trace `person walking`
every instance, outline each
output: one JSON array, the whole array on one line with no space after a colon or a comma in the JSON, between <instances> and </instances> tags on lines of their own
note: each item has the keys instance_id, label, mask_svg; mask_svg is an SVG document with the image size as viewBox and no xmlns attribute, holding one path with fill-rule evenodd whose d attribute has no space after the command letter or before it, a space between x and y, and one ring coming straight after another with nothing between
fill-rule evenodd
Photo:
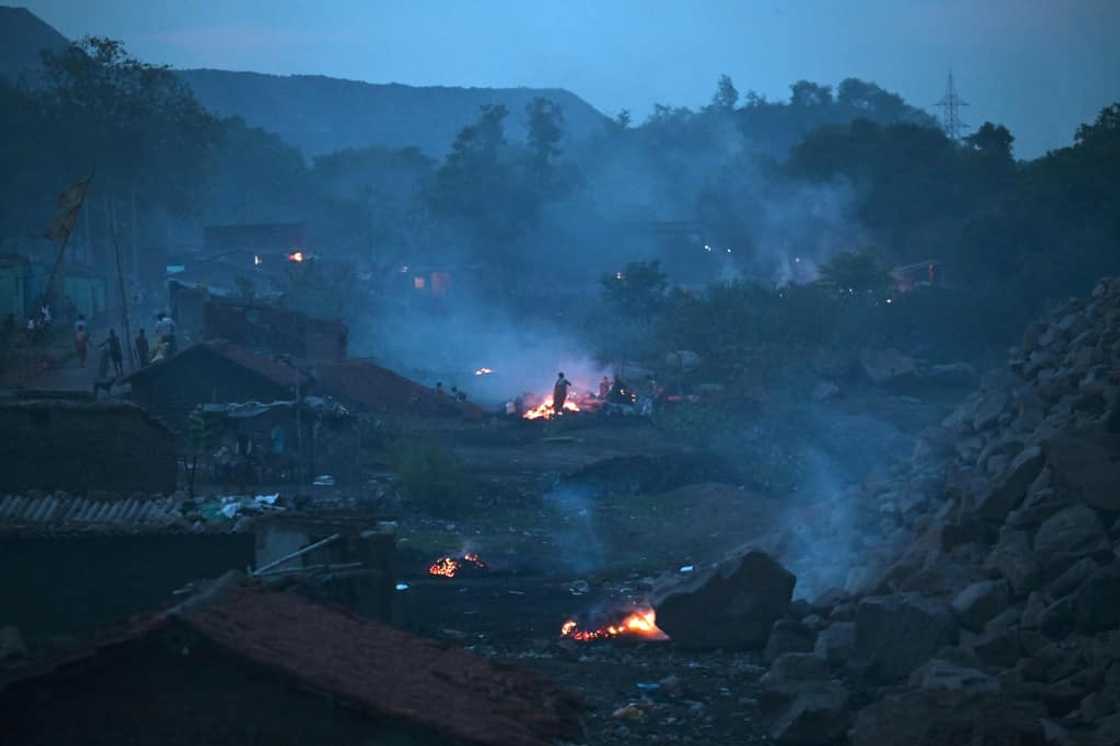
<instances>
[{"instance_id":1,"label":"person walking","mask_svg":"<svg viewBox=\"0 0 1120 746\"><path fill-rule=\"evenodd\" d=\"M99 347L106 347L108 352L117 378L123 376L123 355L120 340L113 329L110 329L108 338Z\"/></svg>"},{"instance_id":2,"label":"person walking","mask_svg":"<svg viewBox=\"0 0 1120 746\"><path fill-rule=\"evenodd\" d=\"M148 363L150 349L148 339L145 334L144 328L140 328L137 336L135 340L135 347L138 359L138 363L141 368L145 367Z\"/></svg>"},{"instance_id":3,"label":"person walking","mask_svg":"<svg viewBox=\"0 0 1120 746\"><path fill-rule=\"evenodd\" d=\"M553 394L553 410L556 415L562 414L571 384L563 372L559 372L557 381L554 385Z\"/></svg>"}]
</instances>

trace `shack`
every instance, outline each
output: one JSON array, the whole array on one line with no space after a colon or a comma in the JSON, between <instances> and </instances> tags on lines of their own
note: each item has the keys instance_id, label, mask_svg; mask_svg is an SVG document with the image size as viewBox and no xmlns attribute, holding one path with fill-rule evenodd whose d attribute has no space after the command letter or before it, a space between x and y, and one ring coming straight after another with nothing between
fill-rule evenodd
<instances>
[{"instance_id":1,"label":"shack","mask_svg":"<svg viewBox=\"0 0 1120 746\"><path fill-rule=\"evenodd\" d=\"M169 493L175 491L177 475L175 438L169 429L138 406L128 402L61 399L0 400L0 464L0 494L18 493L29 490L59 490L83 494L91 490L122 492Z\"/></svg>"},{"instance_id":2,"label":"shack","mask_svg":"<svg viewBox=\"0 0 1120 746\"><path fill-rule=\"evenodd\" d=\"M309 601L295 594L265 590L230 573L176 607L106 635L98 644L57 660L0 674L0 715L6 744L87 744L157 743L170 745L207 743L330 744L353 743L405 743L427 745L542 746L579 737L578 700L538 674L493 664L482 657Z\"/></svg>"},{"instance_id":3,"label":"shack","mask_svg":"<svg viewBox=\"0 0 1120 746\"><path fill-rule=\"evenodd\" d=\"M456 417L479 420L483 415L482 409L471 403L458 401L447 394L440 394L432 389L367 360L353 359L337 363L320 365L316 369L317 391L333 397L357 410L383 416Z\"/></svg>"},{"instance_id":4,"label":"shack","mask_svg":"<svg viewBox=\"0 0 1120 746\"><path fill-rule=\"evenodd\" d=\"M168 359L137 371L124 379L131 387L130 399L165 421L177 432L185 433L190 413L201 404L230 402L295 400L312 381L311 376L288 361L255 353L224 340L213 340L192 345Z\"/></svg>"},{"instance_id":5,"label":"shack","mask_svg":"<svg viewBox=\"0 0 1120 746\"><path fill-rule=\"evenodd\" d=\"M356 418L344 407L330 399L310 395L298 403L294 400L287 401L204 404L199 407L198 413L209 422L208 429L215 438L216 453L210 456L211 481L216 484L274 485L307 481L306 477L322 473L331 474L339 484L354 484L360 479L360 435Z\"/></svg>"},{"instance_id":6,"label":"shack","mask_svg":"<svg viewBox=\"0 0 1120 746\"><path fill-rule=\"evenodd\" d=\"M336 362L346 358L348 344L348 329L341 321L314 318L300 312L260 303L253 303L211 296L203 305L203 339L224 339L246 348L269 354L288 355L309 362Z\"/></svg>"}]
</instances>

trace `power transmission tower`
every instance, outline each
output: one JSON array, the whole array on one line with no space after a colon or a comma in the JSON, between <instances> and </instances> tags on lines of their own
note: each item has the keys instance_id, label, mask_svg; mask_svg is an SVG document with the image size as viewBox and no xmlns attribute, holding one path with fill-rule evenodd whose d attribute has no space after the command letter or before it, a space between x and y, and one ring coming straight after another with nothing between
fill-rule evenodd
<instances>
[{"instance_id":1,"label":"power transmission tower","mask_svg":"<svg viewBox=\"0 0 1120 746\"><path fill-rule=\"evenodd\" d=\"M963 131L967 129L968 125L960 120L959 109L970 105L960 98L956 91L952 71L949 72L945 95L934 105L941 109L943 129L948 137L954 141L959 140Z\"/></svg>"}]
</instances>

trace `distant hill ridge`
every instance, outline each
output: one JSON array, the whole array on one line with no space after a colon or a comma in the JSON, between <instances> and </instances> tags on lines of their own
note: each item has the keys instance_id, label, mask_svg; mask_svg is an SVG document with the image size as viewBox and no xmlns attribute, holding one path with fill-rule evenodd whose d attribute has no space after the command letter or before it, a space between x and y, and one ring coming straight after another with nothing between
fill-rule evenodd
<instances>
[{"instance_id":1,"label":"distant hill ridge","mask_svg":"<svg viewBox=\"0 0 1120 746\"><path fill-rule=\"evenodd\" d=\"M219 116L239 116L252 126L272 131L311 157L345 148L376 146L395 148L414 146L432 156L445 154L460 129L475 120L482 105L501 104L508 108L507 135L512 141L525 139L524 108L535 96L550 98L563 108L568 136L578 140L601 130L608 119L580 97L564 89L419 87L396 84L377 84L313 75L278 75L205 69L176 70L206 108ZM24 7L0 6L0 75L12 81L22 80L33 83L41 70L41 50L59 51L69 43L65 36Z\"/></svg>"}]
</instances>

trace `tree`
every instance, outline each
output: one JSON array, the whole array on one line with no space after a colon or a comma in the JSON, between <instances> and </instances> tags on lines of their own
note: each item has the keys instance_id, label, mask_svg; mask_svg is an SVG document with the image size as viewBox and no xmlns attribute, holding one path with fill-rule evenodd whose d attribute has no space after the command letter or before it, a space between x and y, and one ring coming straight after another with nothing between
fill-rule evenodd
<instances>
[{"instance_id":1,"label":"tree","mask_svg":"<svg viewBox=\"0 0 1120 746\"><path fill-rule=\"evenodd\" d=\"M791 97L790 102L792 106L802 108L821 107L833 104L832 86L821 85L804 80L800 80L791 85Z\"/></svg>"},{"instance_id":2,"label":"tree","mask_svg":"<svg viewBox=\"0 0 1120 746\"><path fill-rule=\"evenodd\" d=\"M621 109L615 117L614 121L620 129L626 129L630 127L632 122L632 116L629 110L625 109Z\"/></svg>"},{"instance_id":3,"label":"tree","mask_svg":"<svg viewBox=\"0 0 1120 746\"><path fill-rule=\"evenodd\" d=\"M668 276L661 271L659 260L629 262L621 272L603 275L601 281L604 297L607 302L626 314L648 319L662 306L668 287Z\"/></svg>"},{"instance_id":4,"label":"tree","mask_svg":"<svg viewBox=\"0 0 1120 746\"><path fill-rule=\"evenodd\" d=\"M546 171L561 152L560 144L563 134L564 115L562 110L554 101L536 96L526 107L526 113L528 124L528 142L533 155L534 166L540 171Z\"/></svg>"},{"instance_id":5,"label":"tree","mask_svg":"<svg viewBox=\"0 0 1120 746\"><path fill-rule=\"evenodd\" d=\"M990 122L986 122L974 133L964 138L965 144L985 157L1008 163L1012 160L1012 145L1014 138L1010 131L1002 125L995 125Z\"/></svg>"},{"instance_id":6,"label":"tree","mask_svg":"<svg viewBox=\"0 0 1120 746\"><path fill-rule=\"evenodd\" d=\"M858 252L848 251L838 253L820 267L820 281L831 286L840 292L864 293L870 291L883 291L887 286L889 277L872 251L864 250Z\"/></svg>"},{"instance_id":7,"label":"tree","mask_svg":"<svg viewBox=\"0 0 1120 746\"><path fill-rule=\"evenodd\" d=\"M731 78L727 75L723 73L718 79L716 92L713 95L711 103L709 108L717 111L730 111L734 110L738 102L739 94L733 83Z\"/></svg>"}]
</instances>

